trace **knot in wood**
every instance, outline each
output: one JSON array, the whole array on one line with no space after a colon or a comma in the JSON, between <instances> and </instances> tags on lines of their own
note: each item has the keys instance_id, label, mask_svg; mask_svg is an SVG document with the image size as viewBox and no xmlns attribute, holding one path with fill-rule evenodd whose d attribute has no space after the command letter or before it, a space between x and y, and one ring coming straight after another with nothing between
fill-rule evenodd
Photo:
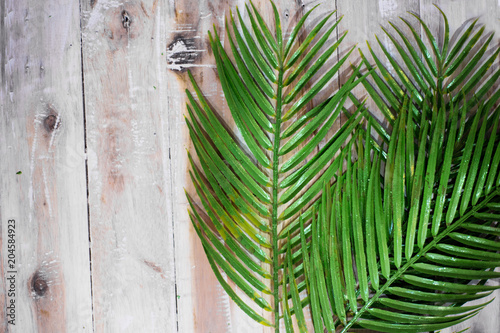
<instances>
[{"instance_id":1,"label":"knot in wood","mask_svg":"<svg viewBox=\"0 0 500 333\"><path fill-rule=\"evenodd\" d=\"M130 29L130 26L132 22L131 18L129 14L126 10L123 10L122 13L122 24L125 29L128 30Z\"/></svg>"},{"instance_id":2,"label":"knot in wood","mask_svg":"<svg viewBox=\"0 0 500 333\"><path fill-rule=\"evenodd\" d=\"M47 292L49 288L48 284L45 278L37 271L35 273L32 278L32 283L31 288L37 297L43 297Z\"/></svg>"},{"instance_id":3,"label":"knot in wood","mask_svg":"<svg viewBox=\"0 0 500 333\"><path fill-rule=\"evenodd\" d=\"M50 132L54 131L58 126L58 118L56 115L50 114L52 115L48 115L44 120L44 126L47 131Z\"/></svg>"}]
</instances>

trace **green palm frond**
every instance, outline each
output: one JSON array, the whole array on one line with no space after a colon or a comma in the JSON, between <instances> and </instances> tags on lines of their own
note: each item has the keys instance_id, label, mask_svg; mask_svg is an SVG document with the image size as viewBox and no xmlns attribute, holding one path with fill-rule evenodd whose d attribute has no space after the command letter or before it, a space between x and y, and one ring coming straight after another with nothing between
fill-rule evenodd
<instances>
[{"instance_id":1,"label":"green palm frond","mask_svg":"<svg viewBox=\"0 0 500 333\"><path fill-rule=\"evenodd\" d=\"M467 29L448 54L448 26L445 16L445 37L440 50L426 25L424 29L434 51L434 58L427 56L424 44L410 28L427 62L417 63L420 58L401 31L397 30L409 51L407 55L400 44L395 46L405 65L400 67L382 44L382 48L398 78L392 76L371 49L378 68L371 76L374 86L363 80L364 85L389 122L391 135L386 135L385 155L371 147L371 140L366 136L375 120L369 121L366 132L355 134L348 154L329 191L330 198L321 202L317 216L312 217L312 244L302 243L302 252L309 254L303 260L315 331L333 331L338 328L343 332L359 327L386 332L425 332L449 327L472 317L489 302L464 306L467 301L487 297L496 287L484 285L488 279L500 277L495 268L500 266L498 235L500 196L500 142L499 138L500 108L494 108L498 99L497 85L498 71L489 76L483 75L500 52L495 48L487 60L481 59L490 39L473 55L466 54L473 47L468 47L457 57L457 52L466 42L472 28ZM462 78L450 77L454 56L461 61ZM418 75L426 73L429 79L425 85ZM362 56L364 64L371 69L369 62Z\"/></svg>"},{"instance_id":2,"label":"green palm frond","mask_svg":"<svg viewBox=\"0 0 500 333\"><path fill-rule=\"evenodd\" d=\"M195 94L187 90L189 120L186 120L199 163L188 153L191 164L190 174L199 201L188 195L192 223L201 240L210 264L222 286L234 301L252 318L266 325L279 327L280 313L279 299L293 297L294 309L284 308L283 312L292 311L298 316L301 327L305 327L302 311L303 300L299 294L303 289L299 276L293 280L279 278L292 270L301 251L296 249L295 258L284 262L279 257L300 243L300 236L289 243L287 236L300 228L299 215L310 216L319 204L324 181L328 182L341 166L334 157L367 112L361 102L345 124L334 130L350 92L368 74L350 77L345 85L335 91L331 86L353 49L331 66L332 60L345 34L329 47L327 43L332 37L339 20L332 22L333 13L319 20L301 42L298 37L311 10L300 20L288 39L284 41L277 9L271 1L275 17L275 30L269 28L253 5L246 8L250 23L244 21L239 10L226 21L226 31L230 52L224 49L217 31L208 33L225 99L243 142L236 141L235 134L224 126L189 73ZM233 288L233 284L254 302L248 305ZM327 86L331 93L323 100L319 100L319 93ZM260 309L271 312L274 322L267 320ZM280 285L287 294L281 296ZM310 228L302 231L310 235ZM310 107L313 100L316 107Z\"/></svg>"},{"instance_id":3,"label":"green palm frond","mask_svg":"<svg viewBox=\"0 0 500 333\"><path fill-rule=\"evenodd\" d=\"M500 49L488 50L491 40L474 20L450 43L447 18L443 14L445 30L444 38L439 43L419 17L427 42L420 38L419 29L403 19L411 34L407 36L393 23L395 36L386 31L398 55L399 61L379 42L390 69L368 44L374 65L361 52L361 65L352 67L352 73L338 89L331 84L352 53L352 48L336 62L332 60L345 34L332 44L328 44L341 18L335 21L332 13L318 20L307 35L301 32L314 8L307 12L292 30L288 39L284 39L277 8L271 1L275 18L274 27L269 27L252 3L246 7L247 23L238 9L226 22L227 50L223 47L217 30L208 33L218 75L237 133L227 129L189 73L194 92L187 91L189 117L186 121L196 155L187 152L191 166L190 174L197 196L187 194L192 224L201 241L209 262L220 284L237 305L254 320L279 330L281 319L287 332L308 332L306 311L310 311L314 331L346 332L353 328L364 328L388 332L421 332L442 329L471 318L489 302L480 301L498 287L486 286L487 279L500 277L495 268L500 266L500 116L498 80L500 70L489 71ZM387 129L369 113L364 103L357 100L352 91L361 82L387 121ZM339 126L340 115L347 120ZM347 109L347 98L354 106Z\"/></svg>"},{"instance_id":4,"label":"green palm frond","mask_svg":"<svg viewBox=\"0 0 500 333\"><path fill-rule=\"evenodd\" d=\"M465 25L461 31L457 31L451 43L448 19L437 5L444 21L444 34L442 40L432 34L428 26L417 15L412 14L422 26L414 26L406 18L401 18L402 25L410 31L412 35L408 36L403 32L403 28L389 21L392 30L382 28L392 44L390 48L384 44L376 37L378 44L384 54L384 58L377 55L368 41L369 52L378 71L372 74L372 80L363 83L367 91L390 124L394 125L395 118L406 97L412 97L416 108L430 107L436 98L438 107L444 103L449 110L449 103L466 103L468 109L476 109L481 102L487 101L492 105L496 103L500 97L497 81L500 76L500 68L490 69L494 63L500 51L498 47L489 48L493 39L493 33L485 34L485 27L479 27L477 19ZM360 51L362 62L371 70L372 65L367 57ZM388 49L395 49L394 55L390 53ZM425 37L420 36L421 27Z\"/></svg>"},{"instance_id":5,"label":"green palm frond","mask_svg":"<svg viewBox=\"0 0 500 333\"><path fill-rule=\"evenodd\" d=\"M304 260L315 331L334 331L335 326L340 326L343 333L356 326L384 332L422 332L446 328L470 318L490 302L464 306L467 301L483 298L499 287L484 285L488 279L500 277L500 272L493 271L500 266L500 245L498 241L500 213L500 108L490 110L482 103L476 112L469 115L471 127L465 130L467 121L461 123L459 115L464 111L452 104L448 113L444 106L432 108L434 122L422 114L418 115L422 122L412 116L411 103L407 98L397 116L387 151L387 158L383 167L381 154L372 148L362 133L355 136L359 144L351 143L356 159L349 153L344 160L345 168L337 173L337 180L323 192L330 195L319 205L317 217L312 218L312 245L303 243L302 251L309 253ZM465 148L456 144L457 133L464 131ZM421 137L414 136L414 127L422 128Z\"/></svg>"}]
</instances>

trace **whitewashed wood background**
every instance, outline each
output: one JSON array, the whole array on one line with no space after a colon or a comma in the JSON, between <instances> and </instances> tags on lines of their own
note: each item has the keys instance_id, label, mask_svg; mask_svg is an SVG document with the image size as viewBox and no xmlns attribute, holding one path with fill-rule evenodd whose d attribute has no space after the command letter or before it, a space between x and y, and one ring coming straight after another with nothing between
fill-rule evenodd
<instances>
[{"instance_id":1,"label":"whitewashed wood background","mask_svg":"<svg viewBox=\"0 0 500 333\"><path fill-rule=\"evenodd\" d=\"M190 145L184 120L187 79L186 69L190 69L213 104L227 117L221 89L217 82L206 32L214 24L221 29L230 8L244 8L244 1L188 0L0 0L0 219L1 229L0 332L265 332L230 301L216 281L188 219L184 189L191 190L186 176L187 164L186 150ZM337 9L337 16L345 15L337 32L349 31L342 50L357 43L362 49L389 20L399 21L398 16L410 18L406 11L416 12L437 32L443 32L442 21L433 3L437 3L449 17L452 32L466 20L477 17L488 31L500 31L500 0L457 0L453 1L417 0L332 0L322 2L315 15ZM16 326L6 324L6 240L8 219L16 219L17 268ZM452 332L470 326L469 332L500 332L500 303L498 299L473 320L445 332ZM285 28L319 1L277 0ZM271 22L270 7L266 0L255 0L256 4Z\"/></svg>"}]
</instances>

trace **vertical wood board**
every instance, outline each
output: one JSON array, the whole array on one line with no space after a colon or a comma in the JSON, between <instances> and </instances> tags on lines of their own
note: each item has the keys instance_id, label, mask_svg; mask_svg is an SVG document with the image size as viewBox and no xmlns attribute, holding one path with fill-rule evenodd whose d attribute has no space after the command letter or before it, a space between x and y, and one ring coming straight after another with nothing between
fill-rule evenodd
<instances>
[{"instance_id":1,"label":"vertical wood board","mask_svg":"<svg viewBox=\"0 0 500 333\"><path fill-rule=\"evenodd\" d=\"M167 115L172 111L165 106L160 89L165 76L165 68L162 64L161 31L166 8L158 1L133 1L123 2L101 0L82 2L83 67L84 71L88 167L94 325L96 332L177 332L171 193L171 176L169 146L165 145Z\"/></svg>"},{"instance_id":2,"label":"vertical wood board","mask_svg":"<svg viewBox=\"0 0 500 333\"><path fill-rule=\"evenodd\" d=\"M16 325L7 325L4 305L1 310L0 332L92 332L92 320L86 191L81 63L79 43L80 39L79 8L78 3L64 1L42 2L25 0L21 1L2 1L0 5L0 61L1 67L0 86L0 147L2 157L0 183L1 255L2 291L12 290L10 280L5 280L9 271L15 270L15 297L8 297L3 291L1 304L14 299L16 303ZM7 224L9 219L15 219L15 267L6 266L8 241Z\"/></svg>"}]
</instances>

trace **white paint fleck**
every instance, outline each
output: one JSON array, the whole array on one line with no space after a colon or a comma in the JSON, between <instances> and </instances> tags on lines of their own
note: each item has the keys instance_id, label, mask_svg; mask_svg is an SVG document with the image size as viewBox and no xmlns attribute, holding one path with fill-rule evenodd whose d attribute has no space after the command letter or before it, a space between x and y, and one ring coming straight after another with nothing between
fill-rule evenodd
<instances>
[{"instance_id":1,"label":"white paint fleck","mask_svg":"<svg viewBox=\"0 0 500 333\"><path fill-rule=\"evenodd\" d=\"M379 12L382 18L390 17L394 16L392 14L398 9L397 0L379 0Z\"/></svg>"},{"instance_id":2,"label":"white paint fleck","mask_svg":"<svg viewBox=\"0 0 500 333\"><path fill-rule=\"evenodd\" d=\"M194 32L197 30L195 29L178 29L174 30L170 30L169 32L171 33L186 32Z\"/></svg>"},{"instance_id":3,"label":"white paint fleck","mask_svg":"<svg viewBox=\"0 0 500 333\"><path fill-rule=\"evenodd\" d=\"M30 162L30 168L31 174L33 174L35 165L35 159L38 137L38 125L37 116L35 116L34 121L34 131L35 131L33 140L32 147Z\"/></svg>"},{"instance_id":4,"label":"white paint fleck","mask_svg":"<svg viewBox=\"0 0 500 333\"><path fill-rule=\"evenodd\" d=\"M216 68L216 66L215 65L199 64L185 64L181 65L173 66L171 65L167 66L167 68L175 70L180 70L183 68L201 67L210 68Z\"/></svg>"},{"instance_id":5,"label":"white paint fleck","mask_svg":"<svg viewBox=\"0 0 500 333\"><path fill-rule=\"evenodd\" d=\"M211 11L209 14L204 15L200 15L200 19L206 19L212 16L212 15Z\"/></svg>"},{"instance_id":6,"label":"white paint fleck","mask_svg":"<svg viewBox=\"0 0 500 333\"><path fill-rule=\"evenodd\" d=\"M99 163L98 158L99 160L97 153L89 146L87 149L87 156L89 176L92 183L93 190L96 198L101 198L103 185L101 179L100 171L98 164ZM100 206L102 200L96 200L98 207Z\"/></svg>"},{"instance_id":7,"label":"white paint fleck","mask_svg":"<svg viewBox=\"0 0 500 333\"><path fill-rule=\"evenodd\" d=\"M46 200L49 214L49 216L52 220L53 216L53 212L51 202L50 193L48 185L48 180L46 174L45 168L42 168L42 170L44 186L45 200Z\"/></svg>"},{"instance_id":8,"label":"white paint fleck","mask_svg":"<svg viewBox=\"0 0 500 333\"><path fill-rule=\"evenodd\" d=\"M233 332L232 325L231 309L229 296L228 295L223 289L221 285L218 282L216 285L217 293L217 297L216 301L217 305L217 312L221 312L224 317L226 318L226 322L228 323L227 330L226 332ZM228 280L226 274L222 272L221 273L221 274L226 281Z\"/></svg>"},{"instance_id":9,"label":"white paint fleck","mask_svg":"<svg viewBox=\"0 0 500 333\"><path fill-rule=\"evenodd\" d=\"M102 44L100 37L100 32L102 29L103 22L107 22L107 11L112 8L118 8L124 4L116 0L99 0L91 11L83 11L81 15L85 18L88 18L86 26L82 33L82 38L85 45L86 57L92 59L93 55L98 51Z\"/></svg>"},{"instance_id":10,"label":"white paint fleck","mask_svg":"<svg viewBox=\"0 0 500 333\"><path fill-rule=\"evenodd\" d=\"M106 11L111 8L117 8L124 5L118 1L114 0L101 0L96 3L96 7L91 11L91 14L87 24L87 29L91 29L97 26L100 26L104 20Z\"/></svg>"},{"instance_id":11,"label":"white paint fleck","mask_svg":"<svg viewBox=\"0 0 500 333\"><path fill-rule=\"evenodd\" d=\"M38 143L38 130L39 126L36 125L38 125L37 116L35 116L34 121L34 131L30 161L30 173L29 196L29 204L30 206L29 221L31 225L33 219L34 205L34 185L33 181L35 165L35 161L36 151Z\"/></svg>"}]
</instances>

